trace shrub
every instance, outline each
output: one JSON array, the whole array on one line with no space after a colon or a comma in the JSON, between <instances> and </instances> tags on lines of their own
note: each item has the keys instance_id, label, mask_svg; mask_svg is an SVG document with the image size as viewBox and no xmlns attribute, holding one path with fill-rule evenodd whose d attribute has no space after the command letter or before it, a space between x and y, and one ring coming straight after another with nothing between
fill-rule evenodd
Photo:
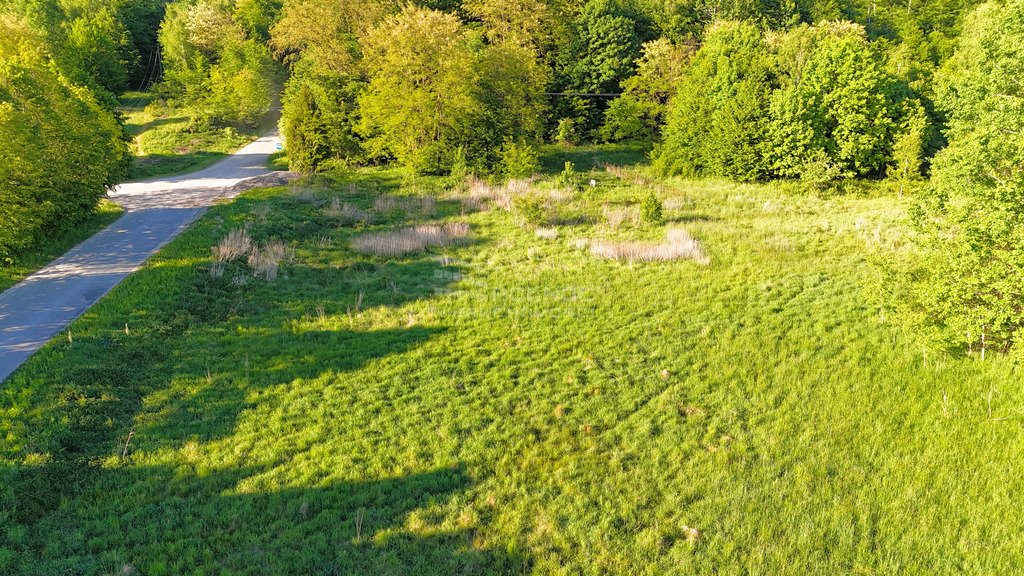
<instances>
[{"instance_id":1,"label":"shrub","mask_svg":"<svg viewBox=\"0 0 1024 576\"><path fill-rule=\"evenodd\" d=\"M536 149L526 142L515 142L507 140L499 150L499 168L502 175L508 178L526 178L536 173L540 168L539 155Z\"/></svg>"},{"instance_id":2,"label":"shrub","mask_svg":"<svg viewBox=\"0 0 1024 576\"><path fill-rule=\"evenodd\" d=\"M512 202L513 211L523 219L527 223L533 225L541 225L547 222L548 218L548 208L543 198L535 194L513 195Z\"/></svg>"},{"instance_id":3,"label":"shrub","mask_svg":"<svg viewBox=\"0 0 1024 576\"><path fill-rule=\"evenodd\" d=\"M642 220L646 223L651 224L659 224L663 222L663 202L655 195L653 191L649 191L641 200L640 205L640 212Z\"/></svg>"},{"instance_id":4,"label":"shrub","mask_svg":"<svg viewBox=\"0 0 1024 576\"><path fill-rule=\"evenodd\" d=\"M566 161L564 168L557 180L557 185L561 187L566 187L574 191L580 189L582 182L582 175L575 170L574 164L570 161Z\"/></svg>"},{"instance_id":5,"label":"shrub","mask_svg":"<svg viewBox=\"0 0 1024 576\"><path fill-rule=\"evenodd\" d=\"M566 117L558 121L554 136L554 140L559 143L566 146L573 146L578 145L581 139L576 119Z\"/></svg>"}]
</instances>

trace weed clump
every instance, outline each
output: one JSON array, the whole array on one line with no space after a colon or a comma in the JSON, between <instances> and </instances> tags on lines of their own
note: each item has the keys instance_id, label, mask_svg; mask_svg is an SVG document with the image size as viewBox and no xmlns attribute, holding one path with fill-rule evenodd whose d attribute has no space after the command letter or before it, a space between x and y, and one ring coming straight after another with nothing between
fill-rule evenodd
<instances>
[{"instance_id":1,"label":"weed clump","mask_svg":"<svg viewBox=\"0 0 1024 576\"><path fill-rule=\"evenodd\" d=\"M253 247L249 254L247 262L255 277L263 277L269 281L273 281L277 278L280 263L285 260L290 261L294 259L294 251L289 249L287 245L280 241L270 241L265 244Z\"/></svg>"},{"instance_id":2,"label":"weed clump","mask_svg":"<svg viewBox=\"0 0 1024 576\"><path fill-rule=\"evenodd\" d=\"M254 243L245 229L234 229L212 249L213 261L210 270L211 277L220 279L224 274L227 263L244 258L255 277L263 277L271 282L277 278L280 263L285 260L290 261L294 259L294 252L284 242L273 240L261 245Z\"/></svg>"},{"instance_id":3,"label":"weed clump","mask_svg":"<svg viewBox=\"0 0 1024 576\"><path fill-rule=\"evenodd\" d=\"M542 225L547 222L549 211L544 199L534 194L518 195L513 197L513 211L527 223L536 226Z\"/></svg>"}]
</instances>

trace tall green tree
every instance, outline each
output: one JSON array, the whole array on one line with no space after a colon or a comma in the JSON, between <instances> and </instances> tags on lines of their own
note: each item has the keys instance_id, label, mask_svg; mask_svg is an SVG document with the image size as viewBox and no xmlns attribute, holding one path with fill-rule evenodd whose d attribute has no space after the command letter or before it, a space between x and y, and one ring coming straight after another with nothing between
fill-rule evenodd
<instances>
[{"instance_id":1,"label":"tall green tree","mask_svg":"<svg viewBox=\"0 0 1024 576\"><path fill-rule=\"evenodd\" d=\"M665 175L701 175L727 177L743 180L756 180L766 173L764 135L767 123L767 106L773 81L771 61L761 32L754 24L724 20L710 27L701 46L684 74L677 93L670 105L663 143L655 159L655 167Z\"/></svg>"},{"instance_id":2,"label":"tall green tree","mask_svg":"<svg viewBox=\"0 0 1024 576\"><path fill-rule=\"evenodd\" d=\"M770 159L772 169L784 176L799 176L825 159L842 174L848 176L878 174L882 172L891 155L892 139L897 123L893 80L885 73L879 60L871 50L862 27L848 23L830 23L820 26L801 26L780 38L776 50L782 88L771 98Z\"/></svg>"},{"instance_id":3,"label":"tall green tree","mask_svg":"<svg viewBox=\"0 0 1024 576\"><path fill-rule=\"evenodd\" d=\"M1024 3L1020 0L985 3L969 16L954 55L939 72L937 91L939 105L948 118L948 146L934 159L932 184L920 205L917 222L927 258L919 273L916 292L920 309L927 324L938 328L937 333L943 343L977 350L1022 350L1024 319L1024 137L1024 88L1019 80L1024 76Z\"/></svg>"},{"instance_id":4,"label":"tall green tree","mask_svg":"<svg viewBox=\"0 0 1024 576\"><path fill-rule=\"evenodd\" d=\"M469 36L457 16L407 5L399 14L388 19L368 36L363 44L370 83L359 99L361 118L360 131L366 138L366 147L372 154L395 157L402 164L418 172L439 173L449 170L455 149L470 138L473 122L482 112L477 92L478 78Z\"/></svg>"}]
</instances>

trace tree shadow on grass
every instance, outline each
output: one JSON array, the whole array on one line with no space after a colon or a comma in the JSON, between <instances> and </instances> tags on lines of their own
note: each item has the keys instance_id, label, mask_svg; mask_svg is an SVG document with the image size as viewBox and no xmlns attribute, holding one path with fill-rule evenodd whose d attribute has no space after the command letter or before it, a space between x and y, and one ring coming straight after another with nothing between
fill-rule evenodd
<instances>
[{"instance_id":1,"label":"tree shadow on grass","mask_svg":"<svg viewBox=\"0 0 1024 576\"><path fill-rule=\"evenodd\" d=\"M447 528L420 537L400 528L408 511L448 497L469 484L462 471L445 470L402 478L295 488L274 485L255 492L236 488L261 471L243 466L214 471L127 465L135 448L150 454L231 436L241 413L272 397L262 392L299 381L348 373L378 359L412 350L443 331L442 327L359 328L337 322L318 326L313 308L318 303L337 319L357 295L363 309L397 306L432 295L458 278L457 269L426 254L381 262L345 255L345 265L287 265L276 283L230 276L214 280L201 262L211 244L257 206L243 198L230 208L217 208L191 236L169 248L162 261L137 273L109 296L71 341L55 341L41 357L12 379L3 405L12 415L0 428L16 441L0 449L0 573L15 565L6 551L26 560L17 566L31 573L44 564L64 573L111 573L123 563L142 573L196 573L197 566L228 566L237 573L380 574L512 573L526 564L520 556L472 548L472 532ZM324 231L316 207L294 215L294 205L279 214L272 209L251 230L256 240L287 236L306 245ZM354 508L366 508L361 537L353 540Z\"/></svg>"},{"instance_id":2,"label":"tree shadow on grass","mask_svg":"<svg viewBox=\"0 0 1024 576\"><path fill-rule=\"evenodd\" d=\"M146 122L138 123L129 122L124 125L130 135L135 136L154 128L171 124L181 123L188 120L185 116L167 116L152 119Z\"/></svg>"},{"instance_id":3,"label":"tree shadow on grass","mask_svg":"<svg viewBox=\"0 0 1024 576\"><path fill-rule=\"evenodd\" d=\"M249 399L254 391L319 376L353 371L376 359L409 351L441 332L443 328L417 326L370 330L341 328L287 329L288 318L295 318L294 307L322 298L337 297L348 270L318 270L290 292L306 294L303 302L272 302L273 293L260 296L258 292L285 288L286 280L244 286L225 280L217 281L191 266L164 266L146 269L117 290L127 290L125 307L130 309L132 299L148 300L138 285L162 285L170 295L153 309L141 307L128 315L124 331L96 329L66 342L55 341L35 375L31 366L8 382L15 413L23 408L27 411L3 425L11 435L25 445L5 448L0 455L39 454L42 462L17 474L0 494L0 526L5 515L29 527L57 511L62 501L73 500L90 491L103 474L102 460L120 452L129 431L136 429L138 416L146 413L146 423L133 443L151 449L176 448L188 441L217 439L232 433L238 415L254 405ZM435 261L383 265L398 286L406 275L412 275L414 290L372 292L363 305L397 305L428 295L452 280ZM276 308L246 316L245 305L254 296ZM54 366L59 366L59 379L53 379Z\"/></svg>"},{"instance_id":4,"label":"tree shadow on grass","mask_svg":"<svg viewBox=\"0 0 1024 576\"><path fill-rule=\"evenodd\" d=\"M289 488L253 486L258 470L238 468L209 472L179 467L122 467L103 471L94 484L90 506L70 508L65 514L49 516L36 527L47 535L46 547L35 550L20 549L16 562L27 573L196 574L212 568L230 574L448 575L453 574L517 574L529 571L529 558L523 554L480 547L473 542L479 523L445 523L439 507L471 487L472 479L460 465L397 477L354 482L330 482L312 487ZM22 479L33 475L22 471Z\"/></svg>"}]
</instances>

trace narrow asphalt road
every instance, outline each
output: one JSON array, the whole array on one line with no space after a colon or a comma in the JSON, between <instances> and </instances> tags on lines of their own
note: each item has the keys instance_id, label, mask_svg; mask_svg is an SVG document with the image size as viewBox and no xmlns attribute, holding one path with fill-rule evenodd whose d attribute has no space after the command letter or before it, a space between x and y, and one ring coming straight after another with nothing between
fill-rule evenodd
<instances>
[{"instance_id":1,"label":"narrow asphalt road","mask_svg":"<svg viewBox=\"0 0 1024 576\"><path fill-rule=\"evenodd\" d=\"M266 162L280 140L275 132L263 137L211 167L186 175L122 184L110 193L110 198L125 208L126 213L114 223L0 295L0 383L33 354L128 275L136 270L161 247L175 237L217 200L232 195L231 187L243 180L267 174Z\"/></svg>"}]
</instances>

